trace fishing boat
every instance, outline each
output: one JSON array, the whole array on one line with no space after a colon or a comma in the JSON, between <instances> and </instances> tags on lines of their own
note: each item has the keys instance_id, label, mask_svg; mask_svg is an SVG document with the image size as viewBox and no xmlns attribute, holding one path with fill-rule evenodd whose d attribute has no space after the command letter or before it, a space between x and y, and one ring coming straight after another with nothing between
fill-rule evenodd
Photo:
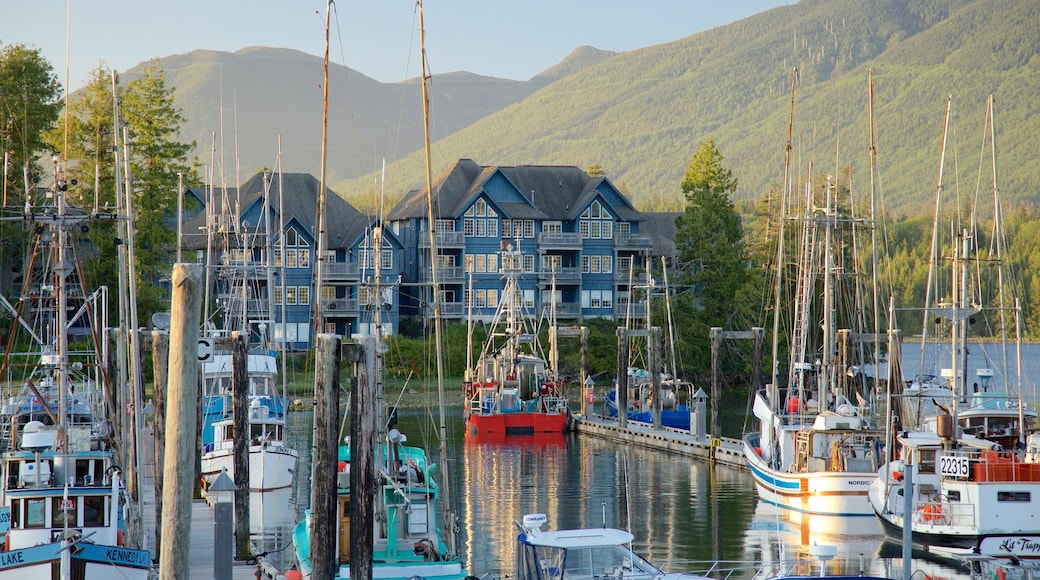
<instances>
[{"instance_id":1,"label":"fishing boat","mask_svg":"<svg viewBox=\"0 0 1040 580\"><path fill-rule=\"evenodd\" d=\"M947 321L951 355L949 368L942 371L950 392L949 407L937 403L941 411L915 430L903 430L898 437L898 453L878 471L878 479L870 486L870 503L888 537L900 540L908 530L915 546L937 555L969 554L1022 558L1040 558L1040 526L1035 517L1040 505L1040 465L1026 444L1025 409L1019 405L1013 408L983 405L963 413L959 406L980 393L968 387L966 367L969 327L978 319L1000 318L1000 333L1007 333L1009 327L1021 328L1016 315L1013 326L1006 313L1009 305L1003 284L998 284L994 295L987 294L981 263L1003 265L1002 255L1007 242L1002 227L994 160L993 205L993 241L988 255L977 245L977 224L955 224L955 228L940 225L942 170L936 194L936 213L924 326L928 326L934 316ZM931 288L941 273L949 271L950 298L933 304ZM993 97L988 102L987 124L993 128ZM947 257L938 256L940 247L950 248ZM946 123L950 116L950 100L946 106ZM936 267L947 261L950 269ZM1010 376L1010 369L1004 368L1003 376ZM947 231L951 239L940 240Z\"/></svg>"},{"instance_id":2,"label":"fishing boat","mask_svg":"<svg viewBox=\"0 0 1040 580\"><path fill-rule=\"evenodd\" d=\"M466 372L464 410L467 440L523 436L562 435L568 427L570 418L563 382L553 365L548 363L538 339L538 331L524 307L518 280L522 267L521 254L511 243L503 242L501 263L505 281L501 299L475 367Z\"/></svg>"},{"instance_id":3,"label":"fishing boat","mask_svg":"<svg viewBox=\"0 0 1040 580\"><path fill-rule=\"evenodd\" d=\"M18 378L18 394L6 398L6 449L0 457L0 500L9 525L0 554L0 579L117 578L148 579L151 572L151 553L126 546L126 524L137 504L123 486L122 469L117 467L106 401L115 386L107 380L101 347L105 317L99 316L108 294L88 289L74 249L100 216L79 210L68 203L64 167L55 159L54 172L55 186L45 193L28 191L24 208L4 212L3 221L29 223L24 278L17 300L3 302L19 304L8 311L14 317L8 344L35 345L27 351L7 347L0 374L11 376L17 368L26 372Z\"/></svg>"},{"instance_id":4,"label":"fishing boat","mask_svg":"<svg viewBox=\"0 0 1040 580\"><path fill-rule=\"evenodd\" d=\"M661 399L662 407L660 414L662 427L689 431L691 407L689 403L694 391L692 383L675 378L666 374L658 383L658 395ZM627 373L629 411L627 415L628 420L650 424L654 423L653 381L645 369L630 367ZM617 417L617 393L616 389L607 393L604 400L607 417Z\"/></svg>"},{"instance_id":5,"label":"fishing boat","mask_svg":"<svg viewBox=\"0 0 1040 580\"><path fill-rule=\"evenodd\" d=\"M279 384L279 360L268 333L274 329L274 241L279 236L270 234L272 221L271 182L267 173L253 179L237 192L245 199L233 200L227 190L207 189L204 213L194 219L204 233L207 270L207 292L214 291L217 308L209 313L210 299L205 302L203 336L213 351L201 362L202 390L203 453L201 459L201 475L208 485L224 470L234 479L233 436L233 357L229 348L233 332L240 332L246 342L247 407L248 417L249 489L260 492L291 487L295 474L299 452L288 442L286 430L287 399L284 384ZM233 208L243 204L250 209L248 220L239 219Z\"/></svg>"},{"instance_id":6,"label":"fishing boat","mask_svg":"<svg viewBox=\"0 0 1040 580\"><path fill-rule=\"evenodd\" d=\"M373 469L377 476L378 488L375 495L376 524L371 552L373 564L372 577L389 579L428 578L442 580L463 580L469 576L460 558L452 555L451 542L438 527L439 515L438 506L443 501L437 481L438 469L422 448L404 444L408 438L395 428L383 433L376 447L376 466L364 466L351 462L351 443L348 439L338 450L337 506L338 519L337 550L339 565L336 578L350 578L351 543L350 536L351 469ZM292 534L293 545L304 579L311 574L310 548L311 512L307 510L305 519L296 525Z\"/></svg>"},{"instance_id":7,"label":"fishing boat","mask_svg":"<svg viewBox=\"0 0 1040 580\"><path fill-rule=\"evenodd\" d=\"M458 522L443 505L450 505L447 495L448 483L439 484L435 476L440 472L423 448L405 445L408 437L382 418L395 416L383 407L381 358L384 347L380 309L375 308L370 326L375 334L356 337L370 356L364 356L357 385L370 391L358 397L358 407L369 401L372 405L353 417L351 432L358 434L358 438L347 437L337 448L337 465L314 465L314 469L336 469L336 579L350 579L352 565L363 566L372 578L384 580L408 580L416 578L431 580L472 580L458 552ZM293 528L293 544L302 576L309 579L312 570L311 549L314 526L311 510L306 510L305 518ZM446 445L442 350L439 320L435 320L436 359L440 417L440 448L442 463L446 463ZM416 4L419 15L420 44L423 66L422 84L424 101L425 139L429 189L429 136L423 11L421 1ZM372 529L359 531L360 522L351 522L351 513L362 513ZM382 227L372 228L371 247L382 247ZM329 27L326 19L325 69L326 75L324 86L328 86ZM378 264L373 278L375 295L381 294L381 275ZM434 301L439 293L434 281ZM362 429L362 424L372 424L372 429ZM439 304L435 303L434 312L439 316ZM325 218L319 207L319 222ZM327 7L327 18L331 11L331 0ZM351 487L352 478L358 487Z\"/></svg>"},{"instance_id":8,"label":"fishing boat","mask_svg":"<svg viewBox=\"0 0 1040 580\"><path fill-rule=\"evenodd\" d=\"M882 360L881 347L887 342L876 297L872 306L863 296L878 296L876 252L872 255L875 265L859 263L859 254L852 249L857 236L876 237L874 209L868 216L856 216L852 193L828 175L821 187L814 186L811 164L801 199L793 199L786 184L777 229L777 254L774 284L772 367L770 383L753 393L753 417L758 427L743 436L744 454L762 500L806 514L848 517L873 517L866 493L883 461L883 411L885 398L880 381L869 382L857 369ZM782 343L788 354L785 377L781 376ZM792 117L795 85L792 79ZM852 233L865 226L871 231Z\"/></svg>"},{"instance_id":9,"label":"fishing boat","mask_svg":"<svg viewBox=\"0 0 1040 580\"><path fill-rule=\"evenodd\" d=\"M278 392L276 358L268 353L248 353L246 363L249 379L248 423L250 428L248 439L250 491L262 492L292 487L299 452L287 442L285 398ZM234 473L234 418L231 392L232 370L232 355L220 354L202 363L204 402L204 451L201 459L202 477L210 483L225 469L232 478Z\"/></svg>"},{"instance_id":10,"label":"fishing boat","mask_svg":"<svg viewBox=\"0 0 1040 580\"><path fill-rule=\"evenodd\" d=\"M672 319L670 295L667 280L667 269L662 258L662 270L665 281L665 300L668 329L668 361L670 365L670 374L660 370L655 392L652 371L634 366L627 369L627 376L624 383L627 387L628 420L655 425L655 411L659 413L660 425L664 427L689 431L691 424L691 400L695 392L693 384L678 377L678 368L675 344L675 325ZM618 383L615 389L607 393L604 399L605 415L612 418L618 416ZM654 293L654 284L648 261L646 276L648 282L646 288L646 327L648 332L652 325L650 300ZM647 352L647 361L653 360L653 356ZM657 398L661 404L658 412L655 407L658 403ZM647 340L647 351L652 347Z\"/></svg>"},{"instance_id":11,"label":"fishing boat","mask_svg":"<svg viewBox=\"0 0 1040 580\"><path fill-rule=\"evenodd\" d=\"M952 417L946 414L939 431L909 431L898 435L899 457L878 470L878 479L870 486L870 501L887 536L900 542L904 537L904 528L909 521L914 547L941 557L972 554L1025 558L1040 558L1040 529L1035 518L1040 500L1040 463L1028 461L1021 452L1001 451L999 444L964 434L954 440ZM909 490L904 481L911 481Z\"/></svg>"}]
</instances>

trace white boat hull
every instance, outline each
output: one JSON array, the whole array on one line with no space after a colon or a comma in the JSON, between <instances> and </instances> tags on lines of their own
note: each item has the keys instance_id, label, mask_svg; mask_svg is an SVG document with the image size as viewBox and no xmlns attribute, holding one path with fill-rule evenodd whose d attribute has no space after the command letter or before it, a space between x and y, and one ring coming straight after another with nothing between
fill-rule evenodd
<instances>
[{"instance_id":1,"label":"white boat hull","mask_svg":"<svg viewBox=\"0 0 1040 580\"><path fill-rule=\"evenodd\" d=\"M755 450L748 438L744 438L745 454L761 499L778 506L799 512L817 515L873 518L874 514L868 499L868 492L871 484L876 477L875 473L841 472L811 472L791 473L773 469Z\"/></svg>"},{"instance_id":2,"label":"white boat hull","mask_svg":"<svg viewBox=\"0 0 1040 580\"><path fill-rule=\"evenodd\" d=\"M251 445L249 449L250 491L263 492L292 487L298 456L296 449L279 445L265 444L267 445ZM230 477L234 480L234 456L232 448L221 448L203 454L201 461L202 476L209 483L225 469Z\"/></svg>"}]
</instances>

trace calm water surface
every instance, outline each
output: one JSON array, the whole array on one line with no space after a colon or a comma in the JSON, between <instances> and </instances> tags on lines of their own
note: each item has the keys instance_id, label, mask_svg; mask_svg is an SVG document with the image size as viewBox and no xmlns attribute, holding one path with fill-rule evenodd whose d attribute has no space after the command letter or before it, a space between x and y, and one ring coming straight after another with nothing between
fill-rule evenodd
<instances>
[{"instance_id":1,"label":"calm water surface","mask_svg":"<svg viewBox=\"0 0 1040 580\"><path fill-rule=\"evenodd\" d=\"M703 571L707 561L726 560L731 567L748 566L735 577L749 578L752 566L778 560L805 559L804 572L818 574L818 563L810 561L809 548L814 542L836 545L840 553L827 570L903 577L899 546L885 545L878 524L871 518L808 520L758 501L751 474L741 469L712 466L677 455L634 447L626 448L594 437L573 435L535 445L464 443L461 413L450 415L447 458L439 459L435 421L419 411L403 411L398 426L412 444L426 447L435 461L448 469L440 477L451 476L449 499L461 521L461 550L471 574L505 578L514 576L516 522L526 513L545 513L548 518L546 530L604 525L628 529L635 535L633 549L669 571ZM266 495L255 503L251 516L255 542L284 568L293 562L289 531L309 503L311 413L292 412L289 428L296 438L301 460L295 489ZM912 569L935 579L955 580L971 578L964 567L914 558Z\"/></svg>"}]
</instances>

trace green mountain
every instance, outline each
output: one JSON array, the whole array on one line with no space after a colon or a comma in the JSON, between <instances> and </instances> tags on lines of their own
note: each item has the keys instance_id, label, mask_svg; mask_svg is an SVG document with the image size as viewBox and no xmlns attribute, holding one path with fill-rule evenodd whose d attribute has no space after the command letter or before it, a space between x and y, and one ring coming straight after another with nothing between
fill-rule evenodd
<instances>
[{"instance_id":1,"label":"green mountain","mask_svg":"<svg viewBox=\"0 0 1040 580\"><path fill-rule=\"evenodd\" d=\"M988 94L995 94L998 179L1006 205L1033 203L1040 197L1040 158L1036 153L1040 122L1034 100L1040 89L1040 4L1032 0L804 0L672 42L618 54L581 47L563 62L528 81L512 81L461 73L433 74L430 86L433 173L464 156L484 165L547 164L586 167L597 164L644 209L677 209L680 205L679 185L691 154L709 137L714 139L740 183L740 197L759 200L782 176L793 70L797 68L791 162L793 174L804 175L811 161L816 175L852 164L856 187L868 187L868 118L866 70L873 68L878 183L890 212L909 214L928 212L936 189L946 97L953 97L943 186L973 193L978 177L984 128L984 107ZM321 59L284 49L250 48L231 54L200 51L162 59L160 63L189 122L184 137L199 141L200 158L207 163L213 143L231 160L236 126L243 174L274 163L281 134L283 169L317 173L320 161ZM387 85L337 65L330 70L329 183L335 190L361 205L369 205L377 190L376 170L386 157L389 204L425 182L421 101L417 79ZM224 148L219 147L221 101L223 105Z\"/></svg>"}]
</instances>

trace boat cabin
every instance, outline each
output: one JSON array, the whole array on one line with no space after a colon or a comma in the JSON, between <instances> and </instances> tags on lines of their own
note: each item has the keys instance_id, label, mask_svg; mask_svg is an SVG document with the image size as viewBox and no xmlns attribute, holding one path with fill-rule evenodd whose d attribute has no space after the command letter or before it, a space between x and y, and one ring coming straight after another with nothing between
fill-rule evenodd
<instances>
[{"instance_id":1,"label":"boat cabin","mask_svg":"<svg viewBox=\"0 0 1040 580\"><path fill-rule=\"evenodd\" d=\"M541 531L540 526L546 521L543 514L524 515L524 531L518 536L516 560L517 564L516 577L520 580L648 580L661 576L665 573L633 552L628 546L634 538L631 533L621 530L608 528L588 528L571 530Z\"/></svg>"}]
</instances>

